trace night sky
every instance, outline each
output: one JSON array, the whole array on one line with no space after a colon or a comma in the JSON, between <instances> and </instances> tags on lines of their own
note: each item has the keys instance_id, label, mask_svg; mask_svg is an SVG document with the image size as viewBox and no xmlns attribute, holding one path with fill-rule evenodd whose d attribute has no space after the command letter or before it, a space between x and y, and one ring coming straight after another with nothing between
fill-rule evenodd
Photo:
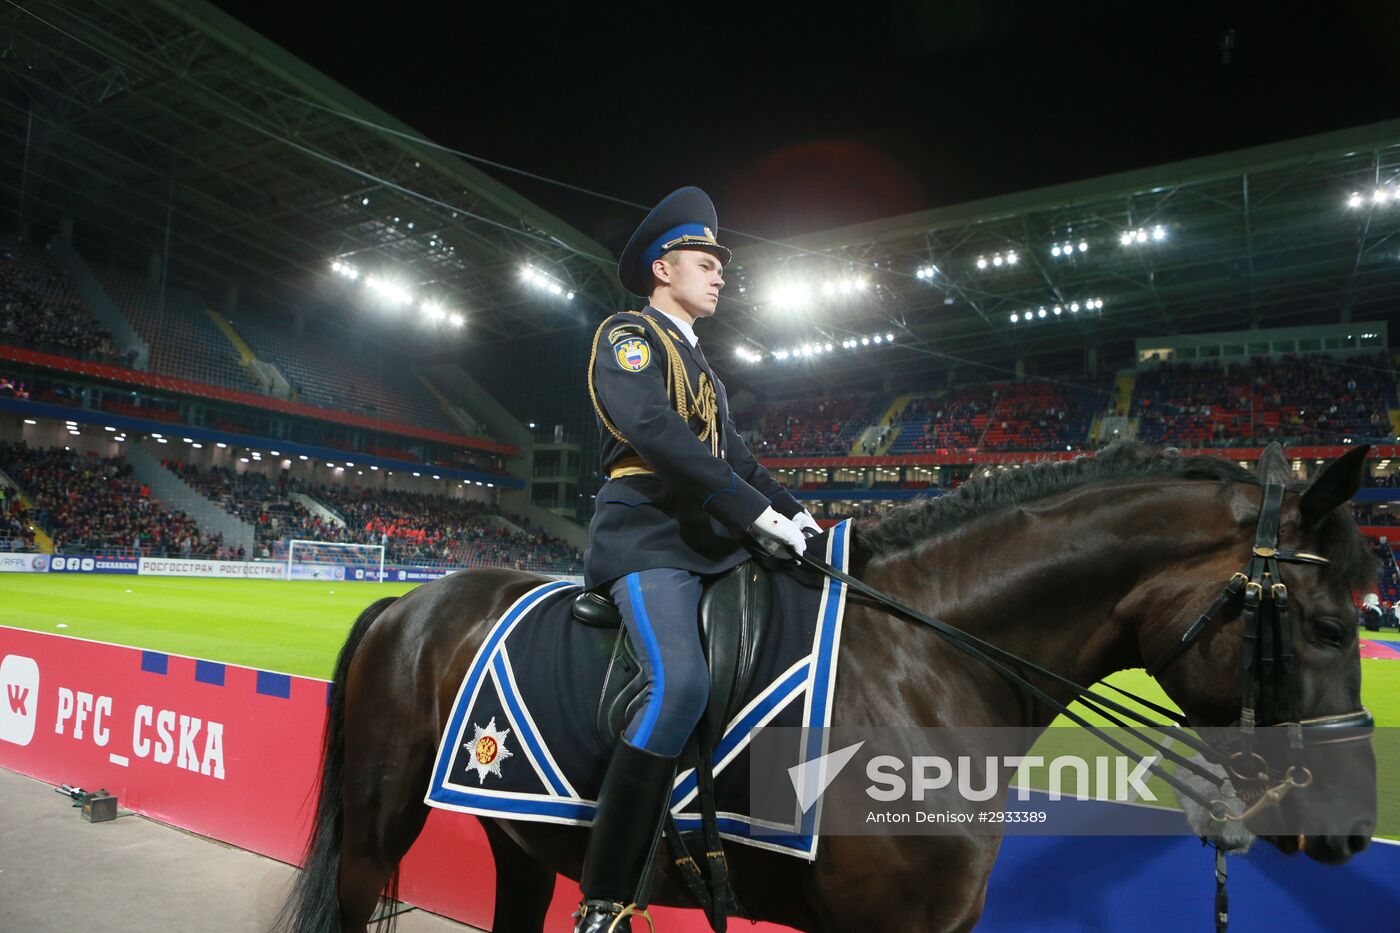
<instances>
[{"instance_id":1,"label":"night sky","mask_svg":"<svg viewBox=\"0 0 1400 933\"><path fill-rule=\"evenodd\" d=\"M1055 2L1051 0L932 0L833 6L771 3L724 6L675 3L623 8L609 4L447 3L407 5L355 2L334 7L216 1L217 5L347 87L442 143L535 173L648 206L680 184L700 184L715 197L724 229L778 237L1400 117L1400 6L1387 2L1249 3ZM641 216L638 210L490 169L499 178L616 252Z\"/></svg>"}]
</instances>

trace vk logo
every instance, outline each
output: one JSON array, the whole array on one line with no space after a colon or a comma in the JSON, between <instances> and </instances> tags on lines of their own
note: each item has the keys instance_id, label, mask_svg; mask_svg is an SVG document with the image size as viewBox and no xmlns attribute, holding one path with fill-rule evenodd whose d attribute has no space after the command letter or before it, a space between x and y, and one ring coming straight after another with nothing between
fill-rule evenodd
<instances>
[{"instance_id":1,"label":"vk logo","mask_svg":"<svg viewBox=\"0 0 1400 933\"><path fill-rule=\"evenodd\" d=\"M6 655L0 663L0 740L23 746L31 742L35 729L39 691L39 671L37 663L33 659L17 655Z\"/></svg>"},{"instance_id":2,"label":"vk logo","mask_svg":"<svg viewBox=\"0 0 1400 933\"><path fill-rule=\"evenodd\" d=\"M8 698L11 713L21 716L26 715L26 704L29 694L29 689L16 684L10 684L8 687L9 694Z\"/></svg>"}]
</instances>

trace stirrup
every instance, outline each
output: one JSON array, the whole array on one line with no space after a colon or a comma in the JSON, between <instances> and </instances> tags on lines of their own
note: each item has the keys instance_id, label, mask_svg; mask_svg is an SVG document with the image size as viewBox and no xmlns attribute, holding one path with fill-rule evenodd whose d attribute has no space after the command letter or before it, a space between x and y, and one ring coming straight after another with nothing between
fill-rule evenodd
<instances>
[{"instance_id":1,"label":"stirrup","mask_svg":"<svg viewBox=\"0 0 1400 933\"><path fill-rule=\"evenodd\" d=\"M648 925L650 933L655 933L655 926L648 909L644 908L639 909L634 902L625 906L621 912L616 916L607 928L606 933L615 933L621 921L632 916L638 916L644 919Z\"/></svg>"},{"instance_id":2,"label":"stirrup","mask_svg":"<svg viewBox=\"0 0 1400 933\"><path fill-rule=\"evenodd\" d=\"M656 928L647 908L639 909L635 903L623 905L622 901L614 900L607 901L617 912L612 918L604 933L616 933L620 922L632 916L638 916L644 919L648 925L650 933L655 933ZM586 916L590 898L584 898L570 918L581 920Z\"/></svg>"}]
</instances>

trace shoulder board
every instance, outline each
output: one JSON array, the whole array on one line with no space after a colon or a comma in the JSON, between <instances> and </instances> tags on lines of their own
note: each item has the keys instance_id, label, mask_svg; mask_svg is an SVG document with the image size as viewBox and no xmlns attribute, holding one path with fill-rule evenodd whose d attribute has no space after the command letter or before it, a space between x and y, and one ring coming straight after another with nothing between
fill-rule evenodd
<instances>
[{"instance_id":1,"label":"shoulder board","mask_svg":"<svg viewBox=\"0 0 1400 933\"><path fill-rule=\"evenodd\" d=\"M639 323L619 323L607 330L606 335L607 342L611 345L627 337L634 336L646 337L645 327Z\"/></svg>"}]
</instances>

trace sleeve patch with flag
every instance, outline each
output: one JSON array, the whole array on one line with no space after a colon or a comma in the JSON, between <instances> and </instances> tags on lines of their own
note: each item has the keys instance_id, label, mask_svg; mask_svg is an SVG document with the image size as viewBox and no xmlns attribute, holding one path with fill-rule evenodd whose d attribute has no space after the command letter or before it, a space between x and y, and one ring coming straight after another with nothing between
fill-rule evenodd
<instances>
[{"instance_id":1,"label":"sleeve patch with flag","mask_svg":"<svg viewBox=\"0 0 1400 933\"><path fill-rule=\"evenodd\" d=\"M647 341L639 337L627 337L614 344L613 351L619 366L629 372L637 373L646 369L651 361L651 348Z\"/></svg>"}]
</instances>

